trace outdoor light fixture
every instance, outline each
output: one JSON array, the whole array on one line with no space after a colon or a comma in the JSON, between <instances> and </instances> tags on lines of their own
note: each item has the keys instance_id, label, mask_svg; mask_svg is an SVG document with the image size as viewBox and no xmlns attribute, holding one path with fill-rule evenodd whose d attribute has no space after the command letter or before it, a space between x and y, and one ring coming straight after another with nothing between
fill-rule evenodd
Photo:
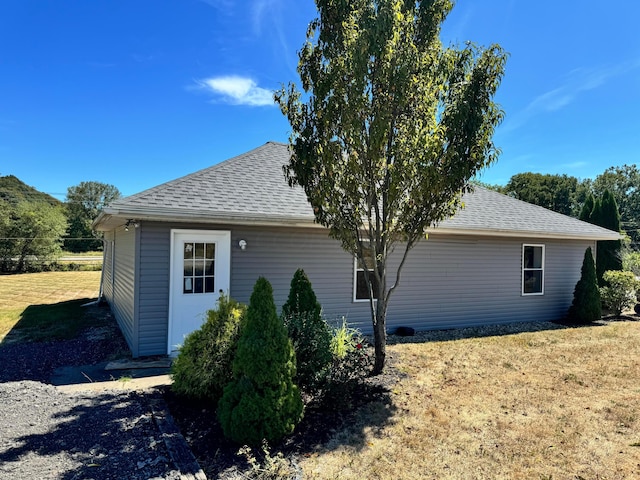
<instances>
[{"instance_id":1,"label":"outdoor light fixture","mask_svg":"<svg viewBox=\"0 0 640 480\"><path fill-rule=\"evenodd\" d=\"M242 251L246 250L247 246L247 244L246 240L242 239L240 241L239 239L238 245Z\"/></svg>"},{"instance_id":2,"label":"outdoor light fixture","mask_svg":"<svg viewBox=\"0 0 640 480\"><path fill-rule=\"evenodd\" d=\"M128 219L124 226L124 230L127 231L129 231L129 227L132 226L135 228L138 228L139 226L139 222L135 220L131 219Z\"/></svg>"}]
</instances>

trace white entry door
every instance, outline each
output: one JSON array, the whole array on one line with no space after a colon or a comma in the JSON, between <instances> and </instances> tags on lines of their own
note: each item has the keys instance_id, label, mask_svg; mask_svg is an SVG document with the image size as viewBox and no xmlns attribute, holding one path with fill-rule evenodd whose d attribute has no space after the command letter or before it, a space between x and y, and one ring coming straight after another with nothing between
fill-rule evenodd
<instances>
[{"instance_id":1,"label":"white entry door","mask_svg":"<svg viewBox=\"0 0 640 480\"><path fill-rule=\"evenodd\" d=\"M205 319L205 312L215 307L221 291L228 294L230 283L230 231L171 230L171 257L168 353L175 353L187 334L199 328Z\"/></svg>"}]
</instances>

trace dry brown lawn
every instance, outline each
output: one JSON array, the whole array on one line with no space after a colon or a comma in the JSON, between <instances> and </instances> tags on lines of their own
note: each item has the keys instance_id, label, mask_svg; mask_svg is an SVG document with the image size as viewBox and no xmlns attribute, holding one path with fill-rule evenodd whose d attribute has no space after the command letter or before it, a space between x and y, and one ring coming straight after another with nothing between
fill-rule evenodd
<instances>
[{"instance_id":1,"label":"dry brown lawn","mask_svg":"<svg viewBox=\"0 0 640 480\"><path fill-rule=\"evenodd\" d=\"M13 327L23 318L23 313L28 307L36 305L51 305L78 299L89 298L97 298L101 271L82 271L80 272L53 272L0 276L0 343Z\"/></svg>"},{"instance_id":2,"label":"dry brown lawn","mask_svg":"<svg viewBox=\"0 0 640 480\"><path fill-rule=\"evenodd\" d=\"M481 338L392 345L388 349L399 370L406 374L393 388L390 402L373 403L357 415L353 423L335 434L330 442L300 461L305 478L313 479L640 479L640 322L620 321L592 327L557 329Z\"/></svg>"}]
</instances>

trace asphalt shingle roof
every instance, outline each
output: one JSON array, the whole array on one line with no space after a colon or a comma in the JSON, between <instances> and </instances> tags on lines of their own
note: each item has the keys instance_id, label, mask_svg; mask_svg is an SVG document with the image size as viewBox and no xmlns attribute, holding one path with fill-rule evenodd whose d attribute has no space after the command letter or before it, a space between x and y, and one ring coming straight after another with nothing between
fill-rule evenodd
<instances>
[{"instance_id":1,"label":"asphalt shingle roof","mask_svg":"<svg viewBox=\"0 0 640 480\"><path fill-rule=\"evenodd\" d=\"M287 144L268 142L260 147L205 169L113 202L96 221L96 227L105 229L112 228L114 219L130 218L175 221L190 221L272 224L313 224L313 212L302 189L289 187L285 179L282 166L288 163L289 153ZM434 231L455 233L602 239L617 239L616 233L477 186L472 193L465 194L463 201L466 206L453 217L440 223Z\"/></svg>"}]
</instances>

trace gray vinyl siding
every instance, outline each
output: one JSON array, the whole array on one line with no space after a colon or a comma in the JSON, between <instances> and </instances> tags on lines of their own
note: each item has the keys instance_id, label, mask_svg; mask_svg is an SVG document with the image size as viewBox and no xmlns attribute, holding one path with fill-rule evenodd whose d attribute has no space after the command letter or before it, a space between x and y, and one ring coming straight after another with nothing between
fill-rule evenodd
<instances>
[{"instance_id":1,"label":"gray vinyl siding","mask_svg":"<svg viewBox=\"0 0 640 480\"><path fill-rule=\"evenodd\" d=\"M419 329L441 329L497 323L558 320L564 317L572 300L574 286L579 278L584 252L589 245L593 248L593 242L538 239L520 239L487 237L469 238L441 237L432 234L428 241L419 243L410 253L402 273L401 284L391 299L387 318L389 327L404 325ZM545 245L544 295L522 295L522 244L540 244Z\"/></svg>"},{"instance_id":2,"label":"gray vinyl siding","mask_svg":"<svg viewBox=\"0 0 640 480\"><path fill-rule=\"evenodd\" d=\"M428 240L420 242L410 253L403 270L400 285L391 298L387 320L390 333L399 325L411 326L419 330L451 328L481 324L559 319L564 316L572 300L573 289L578 279L585 249L589 246L594 247L594 242L490 237L446 236L431 234ZM170 232L172 228L231 231L231 273L230 296L242 302L248 303L254 283L260 275L266 277L273 286L276 305L280 309L287 297L292 276L297 268L304 268L328 319L337 322L344 316L350 324L367 333L371 331L370 308L368 302L353 302L354 260L322 229L271 228L186 224L177 225L143 222L139 230L141 246L138 308L139 338L137 355L165 354L167 349L170 267ZM545 244L544 296L522 296L522 243ZM388 284L392 283L400 258L399 249L390 261ZM247 249L242 251L237 244L241 238L247 242Z\"/></svg>"},{"instance_id":3,"label":"gray vinyl siding","mask_svg":"<svg viewBox=\"0 0 640 480\"><path fill-rule=\"evenodd\" d=\"M140 230L140 240L143 247L140 251L139 304L138 324L139 328L139 355L143 356L167 353L168 331L170 256L170 228L165 224L156 224L142 223Z\"/></svg>"},{"instance_id":4,"label":"gray vinyl siding","mask_svg":"<svg viewBox=\"0 0 640 480\"><path fill-rule=\"evenodd\" d=\"M128 232L121 228L113 232L115 242L113 252L114 257L113 268L113 290L109 301L112 311L131 350L134 357L138 357L138 332L135 321L136 317L135 301L136 297L136 243L137 229L130 229Z\"/></svg>"},{"instance_id":5,"label":"gray vinyl siding","mask_svg":"<svg viewBox=\"0 0 640 480\"><path fill-rule=\"evenodd\" d=\"M114 246L113 241L115 235L113 231L105 232L104 241L103 266L102 267L102 294L104 298L108 303L112 303L113 299L113 272L112 270Z\"/></svg>"}]
</instances>

